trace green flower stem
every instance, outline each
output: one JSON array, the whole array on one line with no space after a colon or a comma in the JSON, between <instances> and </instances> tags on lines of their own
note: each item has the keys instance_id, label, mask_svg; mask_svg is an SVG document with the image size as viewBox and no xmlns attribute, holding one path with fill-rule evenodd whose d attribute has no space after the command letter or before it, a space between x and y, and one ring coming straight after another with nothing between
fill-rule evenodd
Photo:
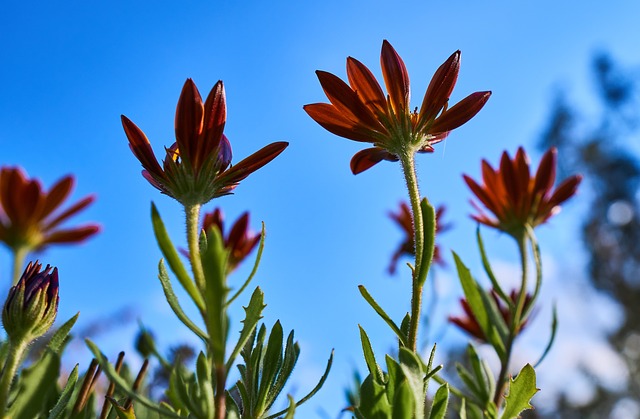
<instances>
[{"instance_id":1,"label":"green flower stem","mask_svg":"<svg viewBox=\"0 0 640 419\"><path fill-rule=\"evenodd\" d=\"M498 377L494 402L499 409L508 372L508 368L513 348L513 344L521 325L521 320L524 307L526 300L528 277L527 236L524 232L515 237L518 247L521 259L522 273L520 290L518 295L512 315L509 330L509 335L506 344L505 357L501 361L501 368Z\"/></svg>"},{"instance_id":2,"label":"green flower stem","mask_svg":"<svg viewBox=\"0 0 640 419\"><path fill-rule=\"evenodd\" d=\"M420 273L422 256L424 245L424 239L423 220L420 202L420 194L418 186L415 164L415 154L411 151L407 151L400 156L400 159L409 195L412 213L414 233L415 253L415 263L413 272L412 283L411 314L409 332L407 344L409 349L415 352L417 349L417 339L422 301L422 297L423 285L419 283L418 277Z\"/></svg>"},{"instance_id":3,"label":"green flower stem","mask_svg":"<svg viewBox=\"0 0 640 419\"><path fill-rule=\"evenodd\" d=\"M199 204L185 206L187 238L191 266L196 284L201 293L204 293L205 289L205 280L204 273L200 256L199 235L199 216L201 207Z\"/></svg>"},{"instance_id":4,"label":"green flower stem","mask_svg":"<svg viewBox=\"0 0 640 419\"><path fill-rule=\"evenodd\" d=\"M9 345L6 359L0 379L0 417L5 419L6 413L7 405L11 384L24 355L29 342L29 339L23 339L17 343L14 343L10 340L8 344Z\"/></svg>"},{"instance_id":5,"label":"green flower stem","mask_svg":"<svg viewBox=\"0 0 640 419\"><path fill-rule=\"evenodd\" d=\"M28 247L24 246L15 249L13 256L13 266L12 285L16 285L20 278L23 271L24 263L29 251Z\"/></svg>"}]
</instances>

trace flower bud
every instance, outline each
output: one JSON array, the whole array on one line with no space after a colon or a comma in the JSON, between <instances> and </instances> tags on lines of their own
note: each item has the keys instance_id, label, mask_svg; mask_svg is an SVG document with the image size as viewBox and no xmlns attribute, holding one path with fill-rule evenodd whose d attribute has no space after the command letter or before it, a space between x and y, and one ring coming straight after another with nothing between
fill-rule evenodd
<instances>
[{"instance_id":1,"label":"flower bud","mask_svg":"<svg viewBox=\"0 0 640 419\"><path fill-rule=\"evenodd\" d=\"M42 265L36 261L35 263L30 262L16 285L11 288L2 313L2 321L7 334L10 340L17 341L24 339L33 340L47 332L54 322L57 314L59 298L58 270L49 265L41 272Z\"/></svg>"}]
</instances>

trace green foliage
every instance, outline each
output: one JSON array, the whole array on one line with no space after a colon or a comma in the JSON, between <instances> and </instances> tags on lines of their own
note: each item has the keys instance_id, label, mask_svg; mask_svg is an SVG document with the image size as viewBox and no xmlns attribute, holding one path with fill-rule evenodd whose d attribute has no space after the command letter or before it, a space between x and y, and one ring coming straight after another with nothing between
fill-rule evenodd
<instances>
[{"instance_id":1,"label":"green foliage","mask_svg":"<svg viewBox=\"0 0 640 419\"><path fill-rule=\"evenodd\" d=\"M522 369L515 379L510 379L509 384L508 392L505 398L505 407L500 419L517 419L522 411L532 408L530 401L534 395L538 392L536 385L536 375L532 365L526 364Z\"/></svg>"}]
</instances>

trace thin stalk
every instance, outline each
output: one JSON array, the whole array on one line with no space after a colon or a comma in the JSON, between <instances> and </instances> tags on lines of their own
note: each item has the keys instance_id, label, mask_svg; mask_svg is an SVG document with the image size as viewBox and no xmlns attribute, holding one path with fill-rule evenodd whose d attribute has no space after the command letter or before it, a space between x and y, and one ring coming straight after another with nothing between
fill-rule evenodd
<instances>
[{"instance_id":1,"label":"thin stalk","mask_svg":"<svg viewBox=\"0 0 640 419\"><path fill-rule=\"evenodd\" d=\"M187 238L190 260L195 281L198 288L203 293L205 289L205 280L204 273L200 256L199 235L199 216L201 207L198 203L194 205L185 206Z\"/></svg>"},{"instance_id":2,"label":"thin stalk","mask_svg":"<svg viewBox=\"0 0 640 419\"><path fill-rule=\"evenodd\" d=\"M422 256L424 245L424 236L423 221L420 203L420 194L418 186L414 155L413 152L407 151L400 156L401 163L409 195L412 213L414 233L415 253L415 262L412 279L411 315L408 340L407 344L409 349L416 352L417 348L417 339L422 301L422 297L423 285L419 283L418 278L420 273Z\"/></svg>"},{"instance_id":3,"label":"thin stalk","mask_svg":"<svg viewBox=\"0 0 640 419\"><path fill-rule=\"evenodd\" d=\"M512 315L509 330L509 334L505 350L505 357L501 361L501 368L498 377L494 402L499 409L506 379L508 372L508 368L513 348L513 344L519 330L524 306L526 300L528 277L527 235L523 233L516 238L520 254L522 270L522 276L520 289Z\"/></svg>"},{"instance_id":4,"label":"thin stalk","mask_svg":"<svg viewBox=\"0 0 640 419\"><path fill-rule=\"evenodd\" d=\"M13 258L13 268L12 281L12 285L16 285L20 278L23 271L24 263L27 256L29 252L29 248L22 246L24 247L19 247L14 251Z\"/></svg>"},{"instance_id":5,"label":"thin stalk","mask_svg":"<svg viewBox=\"0 0 640 419\"><path fill-rule=\"evenodd\" d=\"M23 357L23 356L28 344L28 339L22 339L16 344L12 343L10 339L7 356L0 380L0 417L5 419L6 413L7 405L11 384Z\"/></svg>"}]
</instances>

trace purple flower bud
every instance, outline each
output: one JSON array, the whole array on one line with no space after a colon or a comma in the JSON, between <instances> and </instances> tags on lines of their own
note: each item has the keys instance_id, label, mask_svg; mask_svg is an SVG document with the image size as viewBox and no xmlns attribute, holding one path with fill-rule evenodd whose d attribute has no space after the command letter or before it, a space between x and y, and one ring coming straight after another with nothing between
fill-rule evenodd
<instances>
[{"instance_id":1,"label":"purple flower bud","mask_svg":"<svg viewBox=\"0 0 640 419\"><path fill-rule=\"evenodd\" d=\"M10 340L35 339L47 332L54 322L57 314L59 298L58 268L53 268L49 265L42 271L42 264L30 262L16 285L11 288L2 313L2 322Z\"/></svg>"}]
</instances>

